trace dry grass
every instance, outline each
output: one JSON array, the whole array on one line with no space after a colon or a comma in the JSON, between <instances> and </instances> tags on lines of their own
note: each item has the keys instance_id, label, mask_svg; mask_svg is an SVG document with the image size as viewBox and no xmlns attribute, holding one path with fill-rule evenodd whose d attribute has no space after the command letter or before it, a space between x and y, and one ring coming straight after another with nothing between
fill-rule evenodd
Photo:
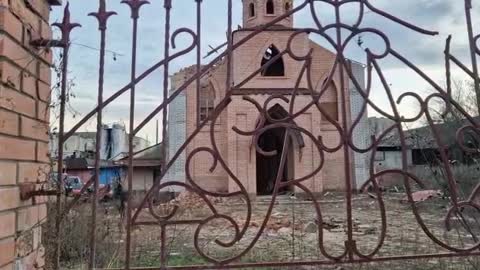
<instances>
[{"instance_id":1,"label":"dry grass","mask_svg":"<svg viewBox=\"0 0 480 270\"><path fill-rule=\"evenodd\" d=\"M61 269L84 269L84 263L88 261L90 251L89 244L91 232L91 213L90 204L82 204L73 209L64 219L62 223L62 228L58 236L55 230L55 204L49 204L49 217L43 228L43 242L46 247L46 269L52 269L51 266L54 259L54 251L56 239L60 238L60 253ZM116 214L116 210L103 204L100 209L97 216L98 225L96 229L97 238L96 239L97 252L96 253L97 267L113 266L117 260L118 262L119 245L121 238L120 228Z\"/></svg>"},{"instance_id":2,"label":"dry grass","mask_svg":"<svg viewBox=\"0 0 480 270\"><path fill-rule=\"evenodd\" d=\"M306 232L305 227L317 218L311 202L285 198L280 204L275 205L270 219L265 230L252 250L239 259L239 262L286 262L302 260L325 260L318 247L318 233ZM419 227L412 213L411 206L400 203L403 194L386 194L387 236L378 256L389 256L438 253L446 251L433 243ZM262 199L255 204L251 224L243 239L230 248L222 248L213 241L219 239L227 241L232 239L233 227L225 220L217 220L207 225L200 233L199 246L208 255L218 259L227 258L240 254L252 241L257 234L268 207L268 200ZM82 269L82 264L88 257L88 243L84 240L88 238L88 207L81 206L66 220L64 229L71 227L62 234L62 239L71 239L62 245L62 260L65 266L74 269ZM381 226L381 220L377 200L359 194L353 200L354 236L360 250L365 253L371 252L376 245ZM114 266L123 266L124 234L118 227L119 216L112 206L103 205L102 210L108 209L108 213L103 212L99 219L98 236L104 235L99 243L97 267ZM340 254L344 247L346 224L345 204L340 193L325 197L321 204L321 208L324 224L324 244L327 251L334 255ZM166 248L168 256L168 265L173 266L200 264L208 264L198 253L193 245L193 235L197 226L176 225L168 227ZM419 204L418 209L425 223L435 236L453 245L459 246L472 245L473 239L457 222L452 232L446 232L443 225L443 220L448 202L438 199ZM297 267L291 269L433 269L438 270L457 269L468 270L479 269L479 260L475 258L409 261L351 266L301 268ZM146 226L133 230L132 235L132 256L133 266L160 266L160 229L156 226ZM241 200L219 201L214 205L219 212L232 216L241 227L245 219L246 209ZM204 218L209 215L209 210L201 204L180 204L179 219ZM161 207L158 211L168 211L168 207ZM141 218L149 219L146 212ZM254 268L258 269L280 269L278 268Z\"/></svg>"}]
</instances>

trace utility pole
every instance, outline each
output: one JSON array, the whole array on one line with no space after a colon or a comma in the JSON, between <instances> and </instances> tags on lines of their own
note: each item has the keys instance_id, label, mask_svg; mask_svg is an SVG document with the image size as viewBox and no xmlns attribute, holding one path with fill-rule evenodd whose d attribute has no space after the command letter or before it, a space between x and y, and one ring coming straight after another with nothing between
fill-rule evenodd
<instances>
[{"instance_id":1,"label":"utility pole","mask_svg":"<svg viewBox=\"0 0 480 270\"><path fill-rule=\"evenodd\" d=\"M156 144L160 143L159 142L159 121L157 118L156 123Z\"/></svg>"}]
</instances>

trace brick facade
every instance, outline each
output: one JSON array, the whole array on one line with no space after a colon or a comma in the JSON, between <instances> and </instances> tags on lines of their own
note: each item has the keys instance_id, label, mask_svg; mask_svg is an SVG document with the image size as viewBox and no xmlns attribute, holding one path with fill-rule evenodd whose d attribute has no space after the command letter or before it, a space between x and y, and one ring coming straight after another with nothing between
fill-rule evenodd
<instances>
[{"instance_id":1,"label":"brick facade","mask_svg":"<svg viewBox=\"0 0 480 270\"><path fill-rule=\"evenodd\" d=\"M289 46L288 41L296 31L292 29L293 17L278 22L276 26L255 35L232 52L232 85L242 85L232 97L232 101L215 122L213 129L216 147L231 172L246 189L249 194L257 195L257 172L256 163L257 153L252 141L252 136L243 136L234 131L233 127L246 131L254 129L259 119L259 114L256 107L242 98L246 95L262 104L276 91L291 99L290 93L297 83L299 89L307 89L309 84L306 76L299 76L304 62L295 60L287 54L282 57L284 65L284 75L273 77L258 75L248 78L260 68L265 53L273 44L280 53ZM207 124L193 139L177 162L184 164L190 162L190 175L197 184L209 191L220 192L231 192L238 191L239 187L235 180L220 164L212 172L213 159L210 153L204 151L198 152L188 160L191 153L201 147L212 148L211 135L211 125ZM341 76L336 72L320 99L321 107L336 116L341 126L345 118L349 126L355 118L361 118L360 124L354 133L356 146L362 148L366 139L366 112L360 116L361 99L350 81L346 79L341 90ZM345 164L344 150L341 149L333 153L323 153L324 164L321 171L302 183L313 192L319 194L327 190L345 190L345 169L350 170L354 187L366 177L365 156L350 154L350 164ZM174 103L170 108L169 159L178 150L177 146L183 143L197 128L197 103L196 82L188 85L181 99L182 104ZM335 54L310 40L306 33L296 34L289 48L297 56L306 56L311 50L313 60L310 68L311 82L316 92L320 92L325 81L336 58ZM267 0L244 0L244 28L235 31L232 37L234 45L242 42L257 27L270 21L285 11L285 5L291 1L273 0L275 15L265 14ZM322 159L312 140L306 134L302 134L305 145L302 149L294 141L292 150L288 153L289 159L289 179L297 179L310 174L318 167ZM320 135L325 146L333 148L340 143L340 135L335 126L325 119L316 107L314 105L294 120L298 126L307 130L316 137ZM209 85L214 88L215 96L214 102L217 106L226 94L225 86L227 70L227 63L223 60L212 68L200 81L201 85L200 90ZM172 77L172 88L176 89L196 73L196 66L183 69ZM297 95L293 110L297 111L307 106L312 101L312 95ZM351 65L358 82L364 87L364 67L352 61ZM185 166L171 168L182 181L186 180L180 171L185 171ZM281 100L270 103L269 108L279 103L287 112L290 106ZM255 6L255 16L251 16L251 3ZM262 94L252 94L251 90L264 90ZM342 107L346 107L346 116L342 115Z\"/></svg>"},{"instance_id":2,"label":"brick facade","mask_svg":"<svg viewBox=\"0 0 480 270\"><path fill-rule=\"evenodd\" d=\"M20 183L32 183L39 185L46 180L46 170L49 166L48 147L48 134L49 122L48 110L50 95L50 66L52 62L52 50L30 46L30 40L40 38L51 39L51 29L49 23L50 6L60 2L51 0L0 0L0 161L0 270L27 269L43 269L44 261L44 249L41 244L41 230L39 226L46 217L46 209L45 198L38 198L25 201L20 200Z\"/></svg>"}]
</instances>

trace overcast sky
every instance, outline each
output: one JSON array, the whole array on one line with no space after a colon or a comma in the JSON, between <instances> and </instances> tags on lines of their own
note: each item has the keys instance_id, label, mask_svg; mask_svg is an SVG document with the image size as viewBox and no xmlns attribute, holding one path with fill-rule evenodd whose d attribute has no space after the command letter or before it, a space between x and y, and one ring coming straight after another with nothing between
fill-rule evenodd
<instances>
[{"instance_id":1,"label":"overcast sky","mask_svg":"<svg viewBox=\"0 0 480 270\"><path fill-rule=\"evenodd\" d=\"M463 0L369 0L373 5L398 17L423 28L440 32L438 36L433 37L416 33L371 12L366 13L362 26L380 29L389 37L393 48L413 62L436 81L443 81L445 72L443 53L446 39L449 34L453 35L452 52L470 66ZM99 35L97 21L86 14L98 9L98 0L70 0L72 16L72 20L81 23L83 27L72 31L72 51L70 57L70 75L76 84L73 89L75 96L71 105L80 113L76 119L68 118L67 128L71 126L87 113L95 107L98 75L98 59ZM105 97L109 96L129 82L130 74L131 22L129 8L118 0L107 0L108 9L116 11L118 15L111 18L108 23L107 44L108 51L106 62ZM139 23L139 38L138 69L139 73L146 69L163 58L165 16L163 6L163 0L151 0L151 4L142 8ZM227 26L227 0L204 0L202 15L202 49L204 56L208 51L208 45L216 46L225 42ZM406 91L414 91L424 95L431 88L428 84L401 63L392 57L388 57L380 63L396 97ZM137 124L156 107L162 100L163 70L159 69L138 86L136 118ZM194 0L173 0L172 19L172 31L181 27L196 29L196 5ZM106 108L104 123L119 122L128 123L129 106L128 93ZM310 9L305 9L294 16L296 27L314 27ZM181 68L195 63L195 54L191 53L172 62L170 68L173 73ZM347 51L347 57L365 64L365 52L353 42ZM325 5L319 4L316 11L323 23L334 22L333 10ZM346 23L351 22L356 18L358 5L350 4L342 8L342 18ZM373 99L381 105L387 102L384 90L376 78L373 90ZM375 50L382 50L383 42L376 37L365 35L363 47L369 47ZM241 0L234 0L233 26L241 25L242 5ZM155 122L153 121L139 134L153 142L155 138ZM61 21L62 9L54 6L51 18L52 22ZM480 4L474 4L473 14L475 26L479 26ZM178 38L177 50L184 48L190 41L189 37L182 36ZM401 108L406 115L416 106L406 101ZM96 129L94 118L82 129L92 131ZM454 69L455 77L462 79L465 75ZM326 45L319 37L310 36L322 45ZM204 59L205 64L213 58ZM296 5L304 0L295 0Z\"/></svg>"}]
</instances>

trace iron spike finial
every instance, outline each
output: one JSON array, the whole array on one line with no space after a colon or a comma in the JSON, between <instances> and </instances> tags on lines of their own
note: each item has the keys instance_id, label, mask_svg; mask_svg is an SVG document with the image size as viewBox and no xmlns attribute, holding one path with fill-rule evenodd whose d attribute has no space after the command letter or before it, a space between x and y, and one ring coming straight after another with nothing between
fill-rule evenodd
<instances>
[{"instance_id":1,"label":"iron spike finial","mask_svg":"<svg viewBox=\"0 0 480 270\"><path fill-rule=\"evenodd\" d=\"M105 0L99 0L99 8L97 12L92 12L87 15L91 16L96 17L98 21L99 25L99 30L101 30L103 31L107 29L107 22L110 17L110 16L117 15L117 13L113 11L106 11L106 4Z\"/></svg>"},{"instance_id":2,"label":"iron spike finial","mask_svg":"<svg viewBox=\"0 0 480 270\"><path fill-rule=\"evenodd\" d=\"M171 9L172 7L172 0L164 0L164 8L167 9Z\"/></svg>"},{"instance_id":3,"label":"iron spike finial","mask_svg":"<svg viewBox=\"0 0 480 270\"><path fill-rule=\"evenodd\" d=\"M128 4L131 10L131 18L134 19L138 19L139 15L139 11L142 6L146 4L150 4L150 2L146 0L124 0L120 2L123 4Z\"/></svg>"},{"instance_id":4,"label":"iron spike finial","mask_svg":"<svg viewBox=\"0 0 480 270\"><path fill-rule=\"evenodd\" d=\"M473 8L472 1L473 0L466 0L466 6L468 9L472 9Z\"/></svg>"},{"instance_id":5,"label":"iron spike finial","mask_svg":"<svg viewBox=\"0 0 480 270\"><path fill-rule=\"evenodd\" d=\"M82 26L78 23L72 23L71 20L71 15L69 7L69 3L68 1L64 9L64 13L62 21L62 23L53 23L52 26L59 28L62 34L62 38L61 40L64 46L66 46L69 42L70 38L70 34L73 29L77 27L81 27Z\"/></svg>"}]
</instances>

